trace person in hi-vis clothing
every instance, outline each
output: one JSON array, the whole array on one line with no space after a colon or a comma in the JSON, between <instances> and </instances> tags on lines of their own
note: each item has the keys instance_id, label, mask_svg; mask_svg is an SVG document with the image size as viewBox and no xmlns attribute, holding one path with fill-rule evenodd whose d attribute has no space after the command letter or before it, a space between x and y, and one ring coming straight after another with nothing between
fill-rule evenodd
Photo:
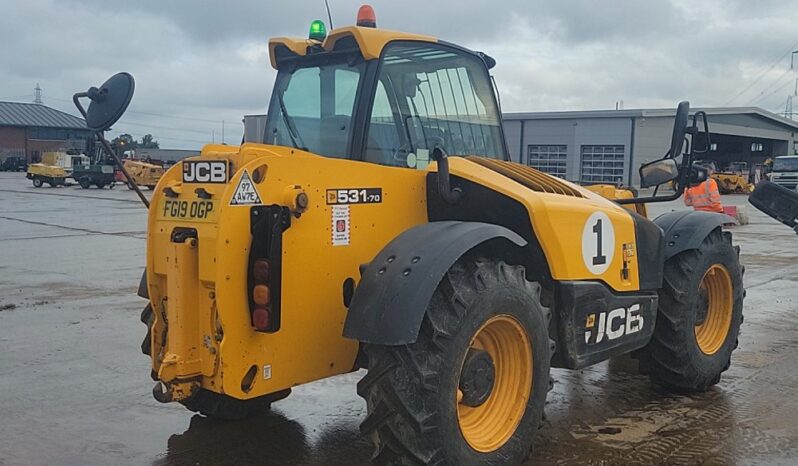
<instances>
[{"instance_id":1,"label":"person in hi-vis clothing","mask_svg":"<svg viewBox=\"0 0 798 466\"><path fill-rule=\"evenodd\" d=\"M691 206L696 210L712 212L723 213L724 211L721 203L721 199L717 183L711 176L714 172L711 167L707 167L707 180L694 186L690 187L685 191L684 198L684 205Z\"/></svg>"}]
</instances>

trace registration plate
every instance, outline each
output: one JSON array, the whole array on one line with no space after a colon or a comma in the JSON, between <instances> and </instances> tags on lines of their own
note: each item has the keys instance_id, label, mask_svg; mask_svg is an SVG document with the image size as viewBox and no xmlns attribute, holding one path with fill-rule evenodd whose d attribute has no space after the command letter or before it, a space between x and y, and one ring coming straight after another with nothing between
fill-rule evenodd
<instances>
[{"instance_id":1,"label":"registration plate","mask_svg":"<svg viewBox=\"0 0 798 466\"><path fill-rule=\"evenodd\" d=\"M196 222L215 222L218 214L218 202L213 200L184 200L162 199L158 207L157 215L159 220L184 220Z\"/></svg>"}]
</instances>

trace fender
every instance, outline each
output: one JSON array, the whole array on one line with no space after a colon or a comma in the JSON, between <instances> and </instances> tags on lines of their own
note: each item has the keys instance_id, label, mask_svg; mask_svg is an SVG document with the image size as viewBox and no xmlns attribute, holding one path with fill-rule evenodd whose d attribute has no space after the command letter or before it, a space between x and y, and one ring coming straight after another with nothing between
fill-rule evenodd
<instances>
[{"instance_id":1,"label":"fender","mask_svg":"<svg viewBox=\"0 0 798 466\"><path fill-rule=\"evenodd\" d=\"M387 345L397 345L410 344L416 341L427 306L440 281L455 262L464 254L475 247L489 240L498 239L510 242L519 248L527 245L527 241L507 228L492 224L476 222L443 221L428 223L411 228L402 233L385 246L367 266L353 296L342 333L345 337L368 343Z\"/></svg>"},{"instance_id":2,"label":"fender","mask_svg":"<svg viewBox=\"0 0 798 466\"><path fill-rule=\"evenodd\" d=\"M710 212L685 210L666 213L653 220L664 231L665 251L665 261L681 252L698 248L705 238L716 228L721 227L724 223L735 222L733 218L723 214Z\"/></svg>"}]
</instances>

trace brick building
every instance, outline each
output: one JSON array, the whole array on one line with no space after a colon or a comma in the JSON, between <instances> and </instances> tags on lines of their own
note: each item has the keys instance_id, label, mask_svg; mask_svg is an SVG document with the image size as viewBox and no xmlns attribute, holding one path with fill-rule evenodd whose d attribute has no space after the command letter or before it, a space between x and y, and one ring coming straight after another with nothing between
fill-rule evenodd
<instances>
[{"instance_id":1,"label":"brick building","mask_svg":"<svg viewBox=\"0 0 798 466\"><path fill-rule=\"evenodd\" d=\"M0 102L0 162L9 156L24 156L28 164L41 161L41 153L49 151L64 151L71 148L81 150L85 148L86 141L92 134L82 119L40 104L12 102Z\"/></svg>"}]
</instances>

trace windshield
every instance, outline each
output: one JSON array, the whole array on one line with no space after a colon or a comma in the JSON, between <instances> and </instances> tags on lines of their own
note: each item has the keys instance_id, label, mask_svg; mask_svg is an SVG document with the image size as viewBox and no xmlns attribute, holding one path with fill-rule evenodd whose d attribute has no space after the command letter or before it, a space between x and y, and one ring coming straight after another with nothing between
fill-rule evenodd
<instances>
[{"instance_id":1,"label":"windshield","mask_svg":"<svg viewBox=\"0 0 798 466\"><path fill-rule=\"evenodd\" d=\"M798 171L798 157L791 157L789 158L781 157L774 158L773 171Z\"/></svg>"},{"instance_id":2,"label":"windshield","mask_svg":"<svg viewBox=\"0 0 798 466\"><path fill-rule=\"evenodd\" d=\"M365 160L381 164L424 169L429 161L429 154L437 146L441 147L450 155L479 155L494 158L503 158L504 147L499 115L487 69L481 59L472 53L435 44L419 43L396 43L387 47L383 54L366 142Z\"/></svg>"},{"instance_id":3,"label":"windshield","mask_svg":"<svg viewBox=\"0 0 798 466\"><path fill-rule=\"evenodd\" d=\"M365 64L360 60L358 64L340 63L329 63L284 68L278 73L269 109L264 137L264 143L298 148L329 157L349 158L349 147L352 131L352 118L359 85Z\"/></svg>"}]
</instances>

